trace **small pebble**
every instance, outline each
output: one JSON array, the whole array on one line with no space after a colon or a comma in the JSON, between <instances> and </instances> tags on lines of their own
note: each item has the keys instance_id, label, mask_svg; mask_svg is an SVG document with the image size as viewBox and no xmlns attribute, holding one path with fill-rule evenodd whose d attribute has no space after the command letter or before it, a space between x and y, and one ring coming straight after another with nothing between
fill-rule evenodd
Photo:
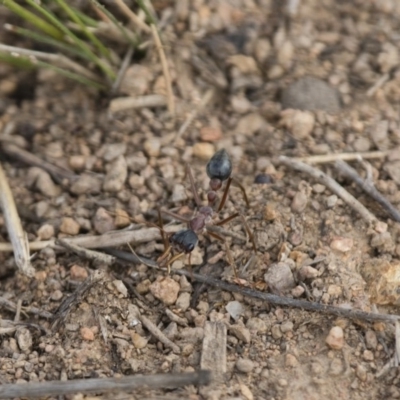
<instances>
[{"instance_id":1,"label":"small pebble","mask_svg":"<svg viewBox=\"0 0 400 400\"><path fill-rule=\"evenodd\" d=\"M299 140L303 140L309 137L314 129L315 119L314 115L310 112L291 109L281 111L281 124L285 127L291 132L295 139Z\"/></svg>"},{"instance_id":2,"label":"small pebble","mask_svg":"<svg viewBox=\"0 0 400 400\"><path fill-rule=\"evenodd\" d=\"M251 113L241 117L236 127L236 133L248 136L252 136L263 128L266 124L266 122L262 116L258 113Z\"/></svg>"},{"instance_id":3,"label":"small pebble","mask_svg":"<svg viewBox=\"0 0 400 400\"><path fill-rule=\"evenodd\" d=\"M332 208L336 205L338 198L336 195L332 195L328 197L326 203L328 208Z\"/></svg>"},{"instance_id":4,"label":"small pebble","mask_svg":"<svg viewBox=\"0 0 400 400\"><path fill-rule=\"evenodd\" d=\"M47 172L40 168L36 167L31 167L28 172L27 179L30 185L34 185L36 189L46 197L55 197L59 195L61 191L60 187L55 184L50 176Z\"/></svg>"},{"instance_id":5,"label":"small pebble","mask_svg":"<svg viewBox=\"0 0 400 400\"><path fill-rule=\"evenodd\" d=\"M359 137L354 141L352 145L355 152L365 152L369 151L371 147L371 143L369 139L366 137Z\"/></svg>"},{"instance_id":6,"label":"small pebble","mask_svg":"<svg viewBox=\"0 0 400 400\"><path fill-rule=\"evenodd\" d=\"M86 194L95 194L100 193L101 187L101 180L99 177L92 174L82 174L77 180L72 183L71 188L71 192L77 195Z\"/></svg>"},{"instance_id":7,"label":"small pebble","mask_svg":"<svg viewBox=\"0 0 400 400\"><path fill-rule=\"evenodd\" d=\"M248 320L246 324L246 328L250 330L252 334L264 334L266 333L268 328L267 323L262 319L257 317L253 317L249 319Z\"/></svg>"},{"instance_id":8,"label":"small pebble","mask_svg":"<svg viewBox=\"0 0 400 400\"><path fill-rule=\"evenodd\" d=\"M171 278L167 276L167 277L158 279L151 284L149 288L154 297L158 299L162 302L167 305L171 305L175 303L177 299L180 288L179 284Z\"/></svg>"},{"instance_id":9,"label":"small pebble","mask_svg":"<svg viewBox=\"0 0 400 400\"><path fill-rule=\"evenodd\" d=\"M175 306L180 310L183 312L187 310L188 309L190 305L191 295L189 292L182 292L184 293L180 293L176 301Z\"/></svg>"},{"instance_id":10,"label":"small pebble","mask_svg":"<svg viewBox=\"0 0 400 400\"><path fill-rule=\"evenodd\" d=\"M185 187L181 184L175 184L173 188L172 194L171 197L171 202L175 204L187 200L187 196Z\"/></svg>"},{"instance_id":11,"label":"small pebble","mask_svg":"<svg viewBox=\"0 0 400 400\"><path fill-rule=\"evenodd\" d=\"M365 366L361 364L358 364L356 368L356 376L363 382L365 382L367 379L367 370Z\"/></svg>"},{"instance_id":12,"label":"small pebble","mask_svg":"<svg viewBox=\"0 0 400 400\"><path fill-rule=\"evenodd\" d=\"M294 325L292 321L285 321L281 323L280 329L282 332L283 333L291 332L293 329L293 327Z\"/></svg>"},{"instance_id":13,"label":"small pebble","mask_svg":"<svg viewBox=\"0 0 400 400\"><path fill-rule=\"evenodd\" d=\"M298 275L298 277L300 281L303 281L309 279L314 279L320 275L320 272L316 269L310 266L304 266L299 270Z\"/></svg>"},{"instance_id":14,"label":"small pebble","mask_svg":"<svg viewBox=\"0 0 400 400\"><path fill-rule=\"evenodd\" d=\"M307 194L301 191L298 191L293 198L291 205L291 208L294 213L303 213L305 210L307 206L309 198L308 198Z\"/></svg>"},{"instance_id":15,"label":"small pebble","mask_svg":"<svg viewBox=\"0 0 400 400\"><path fill-rule=\"evenodd\" d=\"M80 333L83 340L92 341L95 339L93 330L88 327L83 327L80 329Z\"/></svg>"},{"instance_id":16,"label":"small pebble","mask_svg":"<svg viewBox=\"0 0 400 400\"><path fill-rule=\"evenodd\" d=\"M86 161L86 156L82 155L74 155L69 158L69 165L74 171L79 172L85 169Z\"/></svg>"},{"instance_id":17,"label":"small pebble","mask_svg":"<svg viewBox=\"0 0 400 400\"><path fill-rule=\"evenodd\" d=\"M344 332L342 328L338 326L334 326L330 331L326 339L326 342L329 347L335 350L339 350L342 349L345 343L344 338Z\"/></svg>"},{"instance_id":18,"label":"small pebble","mask_svg":"<svg viewBox=\"0 0 400 400\"><path fill-rule=\"evenodd\" d=\"M127 147L126 143L110 143L104 146L104 153L102 158L107 162L109 162L113 161L120 156L124 155L126 151Z\"/></svg>"},{"instance_id":19,"label":"small pebble","mask_svg":"<svg viewBox=\"0 0 400 400\"><path fill-rule=\"evenodd\" d=\"M375 350L377 348L378 342L376 334L373 330L367 330L365 334L365 337L366 347L371 350Z\"/></svg>"},{"instance_id":20,"label":"small pebble","mask_svg":"<svg viewBox=\"0 0 400 400\"><path fill-rule=\"evenodd\" d=\"M373 361L374 359L374 355L372 351L370 350L364 350L363 355L363 359L366 361Z\"/></svg>"},{"instance_id":21,"label":"small pebble","mask_svg":"<svg viewBox=\"0 0 400 400\"><path fill-rule=\"evenodd\" d=\"M30 332L27 328L21 327L16 330L15 335L18 345L20 349L23 353L30 352L32 347L33 339L32 341L32 336Z\"/></svg>"},{"instance_id":22,"label":"small pebble","mask_svg":"<svg viewBox=\"0 0 400 400\"><path fill-rule=\"evenodd\" d=\"M238 301L231 301L227 303L226 307L225 307L229 314L234 320L238 320L243 313L244 313L245 309L243 305L243 304Z\"/></svg>"},{"instance_id":23,"label":"small pebble","mask_svg":"<svg viewBox=\"0 0 400 400\"><path fill-rule=\"evenodd\" d=\"M239 358L236 363L236 365L235 365L238 371L244 373L250 373L254 368L254 362L249 359L243 358Z\"/></svg>"},{"instance_id":24,"label":"small pebble","mask_svg":"<svg viewBox=\"0 0 400 400\"><path fill-rule=\"evenodd\" d=\"M245 327L243 325L237 324L235 325L231 325L229 329L230 333L236 337L238 339L244 342L245 343L250 343L251 339L251 335L249 330Z\"/></svg>"},{"instance_id":25,"label":"small pebble","mask_svg":"<svg viewBox=\"0 0 400 400\"><path fill-rule=\"evenodd\" d=\"M286 290L291 289L295 286L295 282L292 271L290 267L287 263L283 262L278 262L280 263L275 263L270 266L268 270L264 276L264 280L270 288L272 292L277 293L281 293Z\"/></svg>"},{"instance_id":26,"label":"small pebble","mask_svg":"<svg viewBox=\"0 0 400 400\"><path fill-rule=\"evenodd\" d=\"M289 108L304 110L323 110L330 113L335 113L339 111L341 107L340 102L340 97L339 92L324 81L314 77L306 76L291 84L282 92L281 100L283 108Z\"/></svg>"},{"instance_id":27,"label":"small pebble","mask_svg":"<svg viewBox=\"0 0 400 400\"><path fill-rule=\"evenodd\" d=\"M61 222L60 228L60 232L73 236L77 235L79 233L80 227L79 223L77 222L72 218L68 217L64 217Z\"/></svg>"},{"instance_id":28,"label":"small pebble","mask_svg":"<svg viewBox=\"0 0 400 400\"><path fill-rule=\"evenodd\" d=\"M286 357L285 362L285 366L288 367L295 367L299 365L299 363L297 359L294 355L290 354L287 354Z\"/></svg>"},{"instance_id":29,"label":"small pebble","mask_svg":"<svg viewBox=\"0 0 400 400\"><path fill-rule=\"evenodd\" d=\"M115 211L115 225L117 229L121 229L126 227L130 225L131 222L130 219L129 215L125 210L118 208Z\"/></svg>"},{"instance_id":30,"label":"small pebble","mask_svg":"<svg viewBox=\"0 0 400 400\"><path fill-rule=\"evenodd\" d=\"M214 145L210 143L202 142L200 143L196 143L193 147L193 156L202 160L208 160L214 155L215 151Z\"/></svg>"},{"instance_id":31,"label":"small pebble","mask_svg":"<svg viewBox=\"0 0 400 400\"><path fill-rule=\"evenodd\" d=\"M76 281L83 281L88 278L88 273L86 269L80 266L75 264L70 269L70 279Z\"/></svg>"},{"instance_id":32,"label":"small pebble","mask_svg":"<svg viewBox=\"0 0 400 400\"><path fill-rule=\"evenodd\" d=\"M135 347L135 348L140 349L144 348L147 346L148 340L142 336L135 332L134 331L131 335L132 342Z\"/></svg>"},{"instance_id":33,"label":"small pebble","mask_svg":"<svg viewBox=\"0 0 400 400\"><path fill-rule=\"evenodd\" d=\"M303 286L298 285L300 286L297 286L291 290L292 295L296 298L300 297L304 294L305 290L303 287Z\"/></svg>"},{"instance_id":34,"label":"small pebble","mask_svg":"<svg viewBox=\"0 0 400 400\"><path fill-rule=\"evenodd\" d=\"M104 179L103 186L104 191L109 192L116 192L120 191L123 187L126 180L128 174L128 170L126 161L124 156L120 156L114 161L108 165L108 171Z\"/></svg>"},{"instance_id":35,"label":"small pebble","mask_svg":"<svg viewBox=\"0 0 400 400\"><path fill-rule=\"evenodd\" d=\"M205 142L214 142L220 140L222 137L222 132L220 128L219 127L209 126L205 126L200 129L199 135L200 133L200 139Z\"/></svg>"},{"instance_id":36,"label":"small pebble","mask_svg":"<svg viewBox=\"0 0 400 400\"><path fill-rule=\"evenodd\" d=\"M329 371L330 375L334 376L338 376L342 374L343 372L343 365L342 360L338 358L334 358L331 363L329 367Z\"/></svg>"},{"instance_id":37,"label":"small pebble","mask_svg":"<svg viewBox=\"0 0 400 400\"><path fill-rule=\"evenodd\" d=\"M48 224L44 224L38 229L36 233L40 241L41 240L48 240L54 237L55 233L54 227L52 225Z\"/></svg>"},{"instance_id":38,"label":"small pebble","mask_svg":"<svg viewBox=\"0 0 400 400\"><path fill-rule=\"evenodd\" d=\"M123 295L123 297L127 297L128 295L128 291L123 281L119 280L114 280L112 283L119 293Z\"/></svg>"},{"instance_id":39,"label":"small pebble","mask_svg":"<svg viewBox=\"0 0 400 400\"><path fill-rule=\"evenodd\" d=\"M346 252L350 251L353 247L354 242L352 238L339 237L335 237L332 241L331 240L330 247L332 250L336 250L343 253Z\"/></svg>"},{"instance_id":40,"label":"small pebble","mask_svg":"<svg viewBox=\"0 0 400 400\"><path fill-rule=\"evenodd\" d=\"M150 138L152 139L147 139L143 144L143 148L146 154L150 157L158 157L160 154L161 147L161 143L159 139L157 138Z\"/></svg>"},{"instance_id":41,"label":"small pebble","mask_svg":"<svg viewBox=\"0 0 400 400\"><path fill-rule=\"evenodd\" d=\"M276 340L281 338L283 336L280 325L278 324L274 324L271 329L271 333L272 337Z\"/></svg>"},{"instance_id":42,"label":"small pebble","mask_svg":"<svg viewBox=\"0 0 400 400\"><path fill-rule=\"evenodd\" d=\"M59 301L60 300L63 298L63 294L60 289L59 291L58 289L54 291L51 296L51 300L55 301Z\"/></svg>"},{"instance_id":43,"label":"small pebble","mask_svg":"<svg viewBox=\"0 0 400 400\"><path fill-rule=\"evenodd\" d=\"M101 207L99 208L98 208L95 215L93 219L93 225L95 229L98 233L103 234L110 231L115 230L115 226L114 219L107 211L107 210L102 207Z\"/></svg>"}]
</instances>

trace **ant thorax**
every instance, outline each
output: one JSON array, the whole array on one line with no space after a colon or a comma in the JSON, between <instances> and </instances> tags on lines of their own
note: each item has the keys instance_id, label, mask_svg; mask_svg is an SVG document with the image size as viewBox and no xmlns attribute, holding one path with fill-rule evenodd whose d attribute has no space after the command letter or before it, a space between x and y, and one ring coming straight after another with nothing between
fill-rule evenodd
<instances>
[{"instance_id":1,"label":"ant thorax","mask_svg":"<svg viewBox=\"0 0 400 400\"><path fill-rule=\"evenodd\" d=\"M190 221L189 226L194 232L200 232L204 230L207 224L211 222L214 212L212 208L208 206L202 206L199 210L197 215Z\"/></svg>"}]
</instances>

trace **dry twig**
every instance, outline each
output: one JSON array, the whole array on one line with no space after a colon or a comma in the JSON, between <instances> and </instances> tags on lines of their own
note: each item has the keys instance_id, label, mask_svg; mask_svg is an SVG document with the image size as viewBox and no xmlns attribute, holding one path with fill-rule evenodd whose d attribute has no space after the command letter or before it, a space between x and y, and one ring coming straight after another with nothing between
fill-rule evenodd
<instances>
[{"instance_id":1,"label":"dry twig","mask_svg":"<svg viewBox=\"0 0 400 400\"><path fill-rule=\"evenodd\" d=\"M99 264L104 265L111 266L115 261L115 257L99 252L87 249L83 247L75 245L71 243L64 239L58 239L55 243L56 245L60 245L80 256L84 258L89 260L94 261Z\"/></svg>"},{"instance_id":2,"label":"dry twig","mask_svg":"<svg viewBox=\"0 0 400 400\"><path fill-rule=\"evenodd\" d=\"M197 106L189 115L181 126L177 133L175 138L174 139L174 144L176 144L178 140L179 140L189 127L195 119L201 110L203 110L206 105L211 101L215 93L215 88L211 88L206 91L206 92Z\"/></svg>"},{"instance_id":3,"label":"dry twig","mask_svg":"<svg viewBox=\"0 0 400 400\"><path fill-rule=\"evenodd\" d=\"M173 118L175 114L175 103L172 88L172 83L170 74L168 64L160 38L156 26L153 24L150 25L153 37L159 56L161 63L166 87L168 111Z\"/></svg>"},{"instance_id":4,"label":"dry twig","mask_svg":"<svg viewBox=\"0 0 400 400\"><path fill-rule=\"evenodd\" d=\"M138 29L139 31L142 30L147 33L150 33L151 30L148 25L139 18L123 1L124 0L115 0L115 1L117 5L125 14Z\"/></svg>"},{"instance_id":5,"label":"dry twig","mask_svg":"<svg viewBox=\"0 0 400 400\"><path fill-rule=\"evenodd\" d=\"M146 243L153 240L157 240L161 238L160 231L156 228L145 228L140 230L130 231L115 231L106 233L102 235L70 237L71 238L65 238L64 241L73 245L91 249L118 246L123 245L127 243L136 244ZM47 241L43 241L29 242L28 245L32 251L37 251L43 249L48 246L56 247L58 249L63 249L63 247L56 246L55 240L51 240ZM11 243L0 243L0 252L8 252L13 250Z\"/></svg>"},{"instance_id":6,"label":"dry twig","mask_svg":"<svg viewBox=\"0 0 400 400\"><path fill-rule=\"evenodd\" d=\"M17 210L12 193L7 181L6 176L0 163L0 206L3 212L5 222L12 246L16 263L19 271L28 276L34 276L35 271L31 264L27 236L23 229Z\"/></svg>"},{"instance_id":7,"label":"dry twig","mask_svg":"<svg viewBox=\"0 0 400 400\"><path fill-rule=\"evenodd\" d=\"M41 168L46 171L52 176L54 180L62 184L64 180L74 181L79 177L73 173L73 172L63 168L59 167L41 159L33 154L19 147L14 144L10 143L6 140L0 140L1 150L8 155L28 165L35 166Z\"/></svg>"},{"instance_id":8,"label":"dry twig","mask_svg":"<svg viewBox=\"0 0 400 400\"><path fill-rule=\"evenodd\" d=\"M363 205L353 196L348 192L332 178L330 177L320 170L311 166L300 161L283 156L280 156L278 159L281 163L294 169L302 172L306 173L326 186L334 193L344 200L350 207L361 215L364 220L370 224L378 221L376 217Z\"/></svg>"},{"instance_id":9,"label":"dry twig","mask_svg":"<svg viewBox=\"0 0 400 400\"><path fill-rule=\"evenodd\" d=\"M102 392L131 391L143 388L159 389L160 388L176 388L189 385L208 385L211 381L211 376L209 371L197 371L199 372L176 374L141 375L127 376L116 378L80 379L68 381L52 381L6 384L0 385L0 398L47 397L52 396L58 397L76 393Z\"/></svg>"},{"instance_id":10,"label":"dry twig","mask_svg":"<svg viewBox=\"0 0 400 400\"><path fill-rule=\"evenodd\" d=\"M324 163L330 163L334 161L339 160L350 161L360 159L360 158L365 159L377 159L386 157L389 153L389 151L372 151L374 152L356 153L342 153L330 154L311 156L305 157L295 158L296 161L300 161L311 164Z\"/></svg>"},{"instance_id":11,"label":"dry twig","mask_svg":"<svg viewBox=\"0 0 400 400\"><path fill-rule=\"evenodd\" d=\"M122 97L116 98L111 101L109 105L109 110L111 113L116 112L132 109L144 108L159 107L165 106L167 103L166 96L158 94L154 94L152 95L148 95L137 97Z\"/></svg>"},{"instance_id":12,"label":"dry twig","mask_svg":"<svg viewBox=\"0 0 400 400\"><path fill-rule=\"evenodd\" d=\"M88 291L97 284L103 280L105 274L101 271L96 271L91 275L81 284L80 284L72 294L64 299L59 306L54 316L54 319L52 327L53 330L58 328L66 319L72 308L77 306Z\"/></svg>"},{"instance_id":13,"label":"dry twig","mask_svg":"<svg viewBox=\"0 0 400 400\"><path fill-rule=\"evenodd\" d=\"M400 320L400 315L384 314L374 313L344 308L297 299L280 296L255 290L238 285L232 284L206 276L198 274L183 269L174 271L177 274L186 276L195 280L221 289L227 291L262 300L274 305L303 309L309 311L322 313L352 319L357 319L371 321L379 321L392 322ZM131 262L138 263L138 259L130 253L113 249L107 249L108 253L113 255L118 258ZM150 259L145 258L141 258L141 262L145 261L147 265L153 268L159 268L156 262Z\"/></svg>"},{"instance_id":14,"label":"dry twig","mask_svg":"<svg viewBox=\"0 0 400 400\"><path fill-rule=\"evenodd\" d=\"M400 222L400 212L376 189L372 183L367 180L362 179L354 168L353 168L345 162L341 160L337 160L335 163L335 168L341 173L352 180L358 185L370 196L382 206L393 220Z\"/></svg>"}]
</instances>

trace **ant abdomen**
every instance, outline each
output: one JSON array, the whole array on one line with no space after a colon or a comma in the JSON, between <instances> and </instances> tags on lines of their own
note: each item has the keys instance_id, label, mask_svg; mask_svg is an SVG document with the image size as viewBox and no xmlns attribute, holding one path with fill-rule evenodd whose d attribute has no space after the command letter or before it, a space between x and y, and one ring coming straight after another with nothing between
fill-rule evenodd
<instances>
[{"instance_id":1,"label":"ant abdomen","mask_svg":"<svg viewBox=\"0 0 400 400\"><path fill-rule=\"evenodd\" d=\"M225 149L221 149L215 153L209 161L206 167L206 171L208 176L211 180L218 180L222 182L228 179L232 172L232 163L228 153ZM216 188L212 190L217 190Z\"/></svg>"},{"instance_id":2,"label":"ant abdomen","mask_svg":"<svg viewBox=\"0 0 400 400\"><path fill-rule=\"evenodd\" d=\"M169 239L171 244L178 248L180 252L188 253L192 252L198 242L198 236L193 230L189 229L183 229L173 234Z\"/></svg>"}]
</instances>

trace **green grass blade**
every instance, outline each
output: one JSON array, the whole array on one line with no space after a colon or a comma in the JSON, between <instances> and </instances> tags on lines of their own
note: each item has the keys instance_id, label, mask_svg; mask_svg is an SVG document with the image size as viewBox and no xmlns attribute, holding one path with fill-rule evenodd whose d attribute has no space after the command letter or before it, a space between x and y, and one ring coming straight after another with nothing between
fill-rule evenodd
<instances>
[{"instance_id":1,"label":"green grass blade","mask_svg":"<svg viewBox=\"0 0 400 400\"><path fill-rule=\"evenodd\" d=\"M8 24L5 25L7 30L20 35L37 41L43 43L50 45L58 49L81 57L85 59L89 60L86 54L79 49L77 47L64 42L60 42L60 41L46 35L27 29Z\"/></svg>"},{"instance_id":2,"label":"green grass blade","mask_svg":"<svg viewBox=\"0 0 400 400\"><path fill-rule=\"evenodd\" d=\"M58 4L64 11L74 22L80 26L83 32L88 38L97 48L101 54L110 60L110 52L103 44L93 33L88 30L86 26L78 15L69 6L64 0L55 0Z\"/></svg>"},{"instance_id":3,"label":"green grass blade","mask_svg":"<svg viewBox=\"0 0 400 400\"><path fill-rule=\"evenodd\" d=\"M103 71L106 76L113 80L115 79L116 75L112 69L108 66L98 57L92 51L88 45L77 37L72 31L67 28L65 24L58 20L56 16L49 11L42 7L33 0L24 0L29 4L48 19L50 21L75 43L89 58L93 62Z\"/></svg>"},{"instance_id":4,"label":"green grass blade","mask_svg":"<svg viewBox=\"0 0 400 400\"><path fill-rule=\"evenodd\" d=\"M70 7L74 12L75 14L79 16L79 17L87 26L95 28L98 26L98 21L90 17L79 10L77 8L70 6Z\"/></svg>"},{"instance_id":5,"label":"green grass blade","mask_svg":"<svg viewBox=\"0 0 400 400\"><path fill-rule=\"evenodd\" d=\"M111 12L110 12L101 4L96 0L90 0L95 7L97 8L107 16L113 23L126 39L127 43L129 43L135 48L139 45L139 41L137 38L134 40L129 36L126 30L121 24L114 16Z\"/></svg>"},{"instance_id":6,"label":"green grass blade","mask_svg":"<svg viewBox=\"0 0 400 400\"><path fill-rule=\"evenodd\" d=\"M108 88L106 86L94 81L73 72L60 68L48 63L41 61L37 60L39 61L35 61L35 64L39 67L45 68L53 70L62 75L70 79L74 80L78 82L94 88L97 89L104 90Z\"/></svg>"},{"instance_id":7,"label":"green grass blade","mask_svg":"<svg viewBox=\"0 0 400 400\"><path fill-rule=\"evenodd\" d=\"M45 33L57 40L63 40L64 36L63 32L54 26L31 12L18 4L12 0L2 0L2 3L13 12L22 18L26 21L32 24Z\"/></svg>"},{"instance_id":8,"label":"green grass blade","mask_svg":"<svg viewBox=\"0 0 400 400\"><path fill-rule=\"evenodd\" d=\"M0 52L0 61L2 61L19 68L28 69L32 69L36 67L35 65L29 58L25 57L21 57L19 56L17 57L5 52Z\"/></svg>"},{"instance_id":9,"label":"green grass blade","mask_svg":"<svg viewBox=\"0 0 400 400\"><path fill-rule=\"evenodd\" d=\"M143 0L137 0L137 2L139 6L143 11L145 14L147 18L150 23L155 25L156 26L157 26L157 22L151 13L147 8Z\"/></svg>"}]
</instances>

